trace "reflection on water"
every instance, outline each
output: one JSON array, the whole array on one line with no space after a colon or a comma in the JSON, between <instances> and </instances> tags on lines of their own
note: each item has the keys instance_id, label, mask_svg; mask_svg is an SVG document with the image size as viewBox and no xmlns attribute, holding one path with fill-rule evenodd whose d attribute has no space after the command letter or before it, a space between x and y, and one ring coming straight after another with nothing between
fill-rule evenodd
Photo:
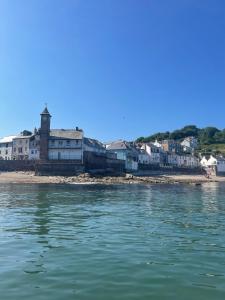
<instances>
[{"instance_id":1,"label":"reflection on water","mask_svg":"<svg viewBox=\"0 0 225 300\"><path fill-rule=\"evenodd\" d=\"M212 183L200 186L176 185L95 186L25 185L0 185L0 287L2 299L46 299L46 294L48 299L187 299L223 299L225 291L225 240L224 236L225 226L225 203L224 199L225 185Z\"/></svg>"}]
</instances>

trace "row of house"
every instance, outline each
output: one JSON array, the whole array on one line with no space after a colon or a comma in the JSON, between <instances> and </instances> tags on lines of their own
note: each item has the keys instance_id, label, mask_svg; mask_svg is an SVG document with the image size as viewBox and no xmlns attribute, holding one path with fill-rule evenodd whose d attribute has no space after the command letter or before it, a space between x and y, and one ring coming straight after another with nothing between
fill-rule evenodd
<instances>
[{"instance_id":1,"label":"row of house","mask_svg":"<svg viewBox=\"0 0 225 300\"><path fill-rule=\"evenodd\" d=\"M156 141L153 143L131 143L121 140L114 142L106 144L106 149L107 151L116 153L118 159L122 159L126 161L126 168L129 170L137 170L139 165L166 165L170 166L181 167L196 168L200 166L199 160L194 154L194 152L197 147L197 142L194 137L190 137L179 143L173 140L165 140L161 142Z\"/></svg>"},{"instance_id":2,"label":"row of house","mask_svg":"<svg viewBox=\"0 0 225 300\"><path fill-rule=\"evenodd\" d=\"M198 144L197 139L193 137L189 137L180 142L173 140L166 140L147 143L137 143L120 140L104 144L94 139L85 137L83 130L77 127L73 129L51 129L51 116L46 106L41 115L41 121L40 128L36 129L32 132L25 131L18 135L10 136L0 139L0 159L5 160L39 160L43 161L50 160L71 160L83 163L84 156L84 152L93 152L97 155L103 155L110 158L124 161L126 170L138 170L140 165L166 165L178 167L196 168L200 166L199 160L194 154Z\"/></svg>"}]
</instances>

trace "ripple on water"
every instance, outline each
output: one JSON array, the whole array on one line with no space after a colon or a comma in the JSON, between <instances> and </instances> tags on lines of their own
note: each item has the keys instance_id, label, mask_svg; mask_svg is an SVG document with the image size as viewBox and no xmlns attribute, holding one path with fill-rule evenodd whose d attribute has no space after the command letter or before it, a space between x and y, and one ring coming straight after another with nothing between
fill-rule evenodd
<instances>
[{"instance_id":1,"label":"ripple on water","mask_svg":"<svg viewBox=\"0 0 225 300\"><path fill-rule=\"evenodd\" d=\"M0 185L0 257L1 261L0 286L2 299L45 299L47 294L49 299L111 299L186 299L223 300L225 292L224 250L225 246L225 203L224 199L225 185L191 187L176 185L144 186L138 185L130 186L65 186L43 185Z\"/></svg>"}]
</instances>

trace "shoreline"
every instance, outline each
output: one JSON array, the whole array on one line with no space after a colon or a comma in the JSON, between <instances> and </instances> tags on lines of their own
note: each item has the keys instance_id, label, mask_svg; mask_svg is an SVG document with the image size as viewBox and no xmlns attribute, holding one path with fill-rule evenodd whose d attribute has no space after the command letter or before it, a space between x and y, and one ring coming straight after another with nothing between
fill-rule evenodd
<instances>
[{"instance_id":1,"label":"shoreline","mask_svg":"<svg viewBox=\"0 0 225 300\"><path fill-rule=\"evenodd\" d=\"M86 173L81 175L68 177L60 176L37 176L32 172L0 172L0 184L75 184L103 184L107 185L120 184L185 184L200 185L204 183L221 182L225 182L225 177L213 177L209 179L202 175L187 175L173 174L142 176L135 176L131 174L127 174L124 176L119 176L115 177L109 176L92 176Z\"/></svg>"}]
</instances>

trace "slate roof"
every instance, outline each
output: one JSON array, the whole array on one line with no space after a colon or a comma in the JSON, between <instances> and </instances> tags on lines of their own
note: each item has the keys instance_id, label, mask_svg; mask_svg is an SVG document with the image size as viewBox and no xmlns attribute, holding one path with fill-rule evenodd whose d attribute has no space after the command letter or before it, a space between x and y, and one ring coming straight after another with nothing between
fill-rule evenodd
<instances>
[{"instance_id":1,"label":"slate roof","mask_svg":"<svg viewBox=\"0 0 225 300\"><path fill-rule=\"evenodd\" d=\"M19 136L15 136L14 139L29 139L34 135L23 136L25 135L17 135Z\"/></svg>"},{"instance_id":2,"label":"slate roof","mask_svg":"<svg viewBox=\"0 0 225 300\"><path fill-rule=\"evenodd\" d=\"M82 140L83 138L83 131L79 130L71 129L53 129L51 130L50 131L50 139L63 139Z\"/></svg>"},{"instance_id":3,"label":"slate roof","mask_svg":"<svg viewBox=\"0 0 225 300\"><path fill-rule=\"evenodd\" d=\"M126 141L121 140L117 140L119 141L116 141L110 144L107 148L107 150L113 151L114 150L127 150L132 153L137 155L138 153L138 151L136 147L131 143Z\"/></svg>"},{"instance_id":4,"label":"slate roof","mask_svg":"<svg viewBox=\"0 0 225 300\"><path fill-rule=\"evenodd\" d=\"M0 139L0 143L11 143L14 138L16 138L16 136L6 136L8 137L4 137Z\"/></svg>"},{"instance_id":5,"label":"slate roof","mask_svg":"<svg viewBox=\"0 0 225 300\"><path fill-rule=\"evenodd\" d=\"M120 140L118 141L112 142L107 148L107 150L129 150L130 148L129 144L127 142Z\"/></svg>"},{"instance_id":6,"label":"slate roof","mask_svg":"<svg viewBox=\"0 0 225 300\"><path fill-rule=\"evenodd\" d=\"M101 142L97 140L89 138L86 138L85 136L84 140L84 144L88 146L88 147L92 147L97 148L103 150L105 150L105 148Z\"/></svg>"}]
</instances>

